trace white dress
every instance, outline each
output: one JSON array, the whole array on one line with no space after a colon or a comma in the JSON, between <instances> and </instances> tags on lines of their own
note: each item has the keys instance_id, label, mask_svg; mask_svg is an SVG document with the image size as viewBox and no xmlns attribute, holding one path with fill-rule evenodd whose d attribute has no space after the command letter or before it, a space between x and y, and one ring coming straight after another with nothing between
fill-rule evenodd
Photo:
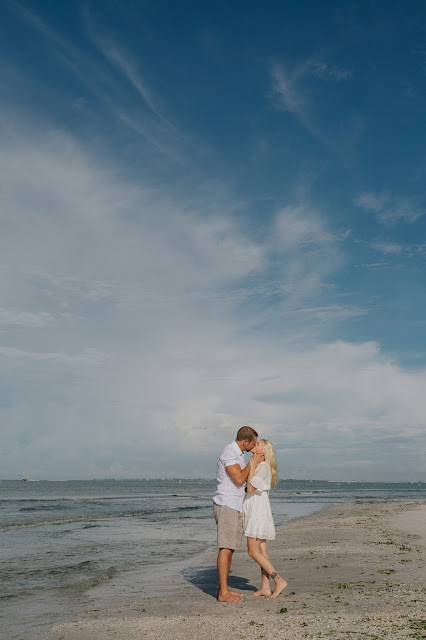
<instances>
[{"instance_id":1,"label":"white dress","mask_svg":"<svg viewBox=\"0 0 426 640\"><path fill-rule=\"evenodd\" d=\"M254 475L251 481L251 485L256 488L254 492L247 492L243 504L244 531L244 535L248 537L271 540L275 539L276 535L269 499L269 491L271 487L271 471L269 465L265 462L261 462L257 467Z\"/></svg>"}]
</instances>

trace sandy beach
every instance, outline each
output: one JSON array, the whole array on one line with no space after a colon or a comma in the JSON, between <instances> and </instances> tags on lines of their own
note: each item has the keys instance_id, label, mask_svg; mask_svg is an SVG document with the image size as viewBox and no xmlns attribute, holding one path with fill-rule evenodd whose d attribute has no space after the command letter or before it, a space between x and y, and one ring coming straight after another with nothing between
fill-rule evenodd
<instances>
[{"instance_id":1,"label":"sandy beach","mask_svg":"<svg viewBox=\"0 0 426 640\"><path fill-rule=\"evenodd\" d=\"M310 516L290 522L277 530L277 539L270 544L271 559L290 585L277 600L250 597L259 584L259 570L243 549L235 554L229 585L244 592L244 601L237 605L220 604L215 600L216 582L215 555L209 555L202 564L171 573L166 578L153 575L152 587L143 594L123 594L118 587L102 594L102 605L89 594L87 609L75 620L53 627L48 634L37 636L54 640L84 640L104 638L116 638L121 640L170 638L215 640L219 637L242 640L246 639L318 640L322 638L345 639L426 639L426 501L406 503L359 503L332 506Z\"/></svg>"}]
</instances>

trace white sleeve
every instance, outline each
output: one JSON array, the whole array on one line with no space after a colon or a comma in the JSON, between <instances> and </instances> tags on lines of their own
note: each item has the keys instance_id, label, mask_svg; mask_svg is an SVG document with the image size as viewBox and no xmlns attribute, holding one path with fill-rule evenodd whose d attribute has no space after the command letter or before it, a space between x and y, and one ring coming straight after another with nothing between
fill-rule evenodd
<instances>
[{"instance_id":1,"label":"white sleeve","mask_svg":"<svg viewBox=\"0 0 426 640\"><path fill-rule=\"evenodd\" d=\"M257 467L254 475L250 482L250 483L256 490L262 491L264 487L266 481L269 475L269 467L267 463L260 463Z\"/></svg>"},{"instance_id":2,"label":"white sleeve","mask_svg":"<svg viewBox=\"0 0 426 640\"><path fill-rule=\"evenodd\" d=\"M240 462L240 460L235 452L231 450L226 450L222 453L221 458L221 460L224 466L225 467L233 465L241 463Z\"/></svg>"}]
</instances>

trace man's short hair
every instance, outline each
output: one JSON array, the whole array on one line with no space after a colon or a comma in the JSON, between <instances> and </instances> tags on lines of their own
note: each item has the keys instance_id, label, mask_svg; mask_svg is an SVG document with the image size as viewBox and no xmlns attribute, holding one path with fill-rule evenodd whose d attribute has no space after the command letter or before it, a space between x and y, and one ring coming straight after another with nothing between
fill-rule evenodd
<instances>
[{"instance_id":1,"label":"man's short hair","mask_svg":"<svg viewBox=\"0 0 426 640\"><path fill-rule=\"evenodd\" d=\"M258 434L252 427L248 426L243 426L238 430L236 440L240 441L247 440L250 442L256 437L258 437Z\"/></svg>"}]
</instances>

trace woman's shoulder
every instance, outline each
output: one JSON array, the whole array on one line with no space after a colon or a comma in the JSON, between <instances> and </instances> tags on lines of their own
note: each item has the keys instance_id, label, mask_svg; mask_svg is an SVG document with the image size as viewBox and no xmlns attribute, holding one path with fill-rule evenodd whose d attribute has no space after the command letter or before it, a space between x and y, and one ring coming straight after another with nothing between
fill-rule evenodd
<instances>
[{"instance_id":1,"label":"woman's shoulder","mask_svg":"<svg viewBox=\"0 0 426 640\"><path fill-rule=\"evenodd\" d=\"M270 468L269 464L265 461L263 461L259 463L258 467L259 467L263 465L267 465L266 466L269 470Z\"/></svg>"}]
</instances>

